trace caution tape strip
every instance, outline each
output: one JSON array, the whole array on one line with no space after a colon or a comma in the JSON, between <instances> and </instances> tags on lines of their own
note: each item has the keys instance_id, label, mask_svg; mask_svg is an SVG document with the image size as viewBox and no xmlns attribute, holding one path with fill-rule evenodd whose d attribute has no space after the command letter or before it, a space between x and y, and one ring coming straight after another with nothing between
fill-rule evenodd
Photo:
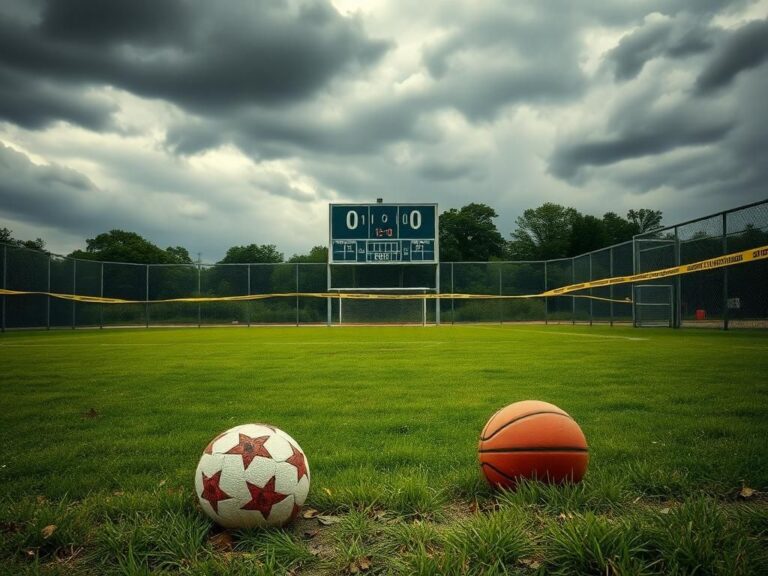
<instances>
[{"instance_id":1,"label":"caution tape strip","mask_svg":"<svg viewBox=\"0 0 768 576\"><path fill-rule=\"evenodd\" d=\"M567 295L571 297L618 303L633 303L630 299L617 299L572 293L590 289L651 280L715 269L761 260L768 259L768 245L759 248L747 250L689 264L627 276L615 277L564 286L535 294L517 295L469 294L464 293L418 294L388 294L325 292L308 293L304 292L275 293L218 297L196 297L149 300L132 300L104 297L57 293L41 291L24 291L0 289L0 295L7 296L39 295L76 302L106 304L145 304L178 303L239 302L244 302L275 298L309 298L361 300L421 300L425 299L484 300L505 300L555 297Z\"/></svg>"},{"instance_id":2,"label":"caution tape strip","mask_svg":"<svg viewBox=\"0 0 768 576\"><path fill-rule=\"evenodd\" d=\"M587 289L630 283L647 281L661 278L717 269L729 266L761 260L768 259L768 245L758 248L746 250L725 255L684 265L626 276L609 278L570 285L546 291L539 296L555 296Z\"/></svg>"}]
</instances>

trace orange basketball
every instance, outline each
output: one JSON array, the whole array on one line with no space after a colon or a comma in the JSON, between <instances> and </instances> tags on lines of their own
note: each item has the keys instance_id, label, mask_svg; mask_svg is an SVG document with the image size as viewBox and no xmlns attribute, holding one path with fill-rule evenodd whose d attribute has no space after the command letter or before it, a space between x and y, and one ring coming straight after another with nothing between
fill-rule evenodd
<instances>
[{"instance_id":1,"label":"orange basketball","mask_svg":"<svg viewBox=\"0 0 768 576\"><path fill-rule=\"evenodd\" d=\"M589 457L586 439L578 424L563 410L552 404L540 401L528 400L510 404L493 415L482 431L478 448L480 462L485 477L492 486L502 488L514 488L518 479L524 478L553 483L580 482L587 469Z\"/></svg>"}]
</instances>

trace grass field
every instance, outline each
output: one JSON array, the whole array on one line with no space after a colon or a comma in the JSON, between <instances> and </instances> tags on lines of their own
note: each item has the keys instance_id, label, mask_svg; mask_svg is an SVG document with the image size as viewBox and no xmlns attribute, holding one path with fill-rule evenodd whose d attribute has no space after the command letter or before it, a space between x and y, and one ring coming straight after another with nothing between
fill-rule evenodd
<instances>
[{"instance_id":1,"label":"grass field","mask_svg":"<svg viewBox=\"0 0 768 576\"><path fill-rule=\"evenodd\" d=\"M162 329L7 333L0 336L0 484L0 570L6 573L85 574L381 574L768 574L768 332L679 331L567 326L522 326ZM213 436L231 426L252 421L269 422L289 432L307 453L313 476L306 506L330 518L328 526L304 517L281 531L221 533L198 508L192 477L202 450ZM590 470L581 485L555 488L526 482L515 492L494 494L486 487L476 460L477 439L485 422L498 408L515 401L532 398L549 401L568 411L581 425L590 445Z\"/></svg>"}]
</instances>

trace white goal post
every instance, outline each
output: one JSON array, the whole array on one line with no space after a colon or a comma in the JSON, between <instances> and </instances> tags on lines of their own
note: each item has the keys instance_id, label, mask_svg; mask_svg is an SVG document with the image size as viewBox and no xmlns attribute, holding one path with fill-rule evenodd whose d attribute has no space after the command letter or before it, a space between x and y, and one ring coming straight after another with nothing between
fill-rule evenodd
<instances>
[{"instance_id":1,"label":"white goal post","mask_svg":"<svg viewBox=\"0 0 768 576\"><path fill-rule=\"evenodd\" d=\"M435 322L437 318L429 318L432 308L428 309L426 295L439 293L435 287L336 287L329 289L329 292L337 293L338 297L334 298L332 322L338 325L344 324L375 323L381 322L384 317L391 316L390 321L407 324L420 324L424 325ZM344 298L343 294L354 294L359 293L373 296L362 298ZM419 298L397 299L401 295L424 295L425 297Z\"/></svg>"}]
</instances>

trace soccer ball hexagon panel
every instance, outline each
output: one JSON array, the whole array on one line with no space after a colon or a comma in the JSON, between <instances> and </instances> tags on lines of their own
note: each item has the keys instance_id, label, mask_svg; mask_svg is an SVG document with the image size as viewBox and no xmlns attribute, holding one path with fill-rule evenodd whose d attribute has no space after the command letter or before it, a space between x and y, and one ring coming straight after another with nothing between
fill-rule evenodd
<instances>
[{"instance_id":1,"label":"soccer ball hexagon panel","mask_svg":"<svg viewBox=\"0 0 768 576\"><path fill-rule=\"evenodd\" d=\"M219 435L208 444L198 464L195 476L195 488L202 508L211 519L227 528L240 528L282 526L295 517L303 504L309 491L310 473L307 458L297 442L285 432L266 424L245 424L230 429Z\"/></svg>"}]
</instances>

